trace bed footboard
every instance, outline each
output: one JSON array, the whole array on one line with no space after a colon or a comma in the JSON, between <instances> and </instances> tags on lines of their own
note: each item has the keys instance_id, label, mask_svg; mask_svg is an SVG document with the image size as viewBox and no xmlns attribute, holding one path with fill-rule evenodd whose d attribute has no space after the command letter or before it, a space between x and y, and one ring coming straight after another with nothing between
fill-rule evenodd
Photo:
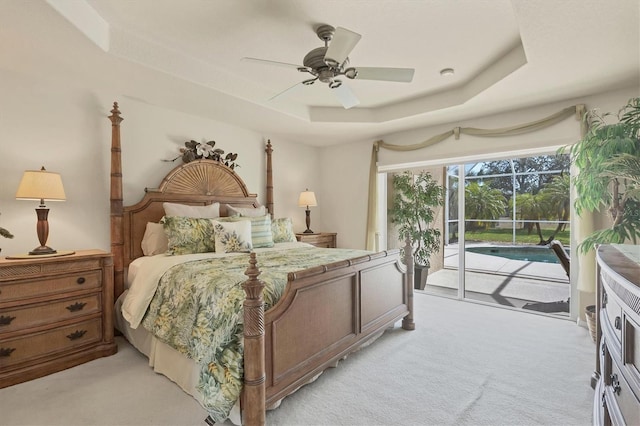
<instances>
[{"instance_id":1,"label":"bed footboard","mask_svg":"<svg viewBox=\"0 0 640 426\"><path fill-rule=\"evenodd\" d=\"M242 403L243 423L247 425L265 424L265 408L276 407L280 400L313 379L319 374L401 319L403 328L411 330L415 327L413 321L413 281L400 261L398 249L373 254L289 274L287 287L279 302L265 314L262 299L262 284L257 278L259 272L256 266L255 254L251 254L251 264L246 273L250 278L243 286L247 295L244 307L244 328L245 344L244 351L245 379Z\"/></svg>"}]
</instances>

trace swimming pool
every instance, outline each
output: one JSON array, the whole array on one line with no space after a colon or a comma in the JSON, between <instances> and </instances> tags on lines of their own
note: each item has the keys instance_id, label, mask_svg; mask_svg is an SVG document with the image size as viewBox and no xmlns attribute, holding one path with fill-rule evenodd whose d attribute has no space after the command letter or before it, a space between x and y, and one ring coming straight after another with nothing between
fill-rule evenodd
<instances>
[{"instance_id":1,"label":"swimming pool","mask_svg":"<svg viewBox=\"0 0 640 426\"><path fill-rule=\"evenodd\" d=\"M478 247L467 247L465 250L469 252L506 258L516 260L550 263L559 263L559 260L552 250L546 246L480 246ZM565 249L568 255L569 251Z\"/></svg>"}]
</instances>

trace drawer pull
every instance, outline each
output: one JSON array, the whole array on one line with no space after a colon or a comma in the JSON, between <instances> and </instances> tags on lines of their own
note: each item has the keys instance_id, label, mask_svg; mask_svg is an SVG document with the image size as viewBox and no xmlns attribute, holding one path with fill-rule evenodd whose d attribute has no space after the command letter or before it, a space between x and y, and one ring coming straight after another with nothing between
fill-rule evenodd
<instances>
[{"instance_id":1,"label":"drawer pull","mask_svg":"<svg viewBox=\"0 0 640 426\"><path fill-rule=\"evenodd\" d=\"M76 280L77 284L81 285L85 283L86 279L84 277L80 277Z\"/></svg>"},{"instance_id":2,"label":"drawer pull","mask_svg":"<svg viewBox=\"0 0 640 426\"><path fill-rule=\"evenodd\" d=\"M16 350L16 348L6 348L2 347L4 348L0 348L0 357L8 357L10 356L12 352Z\"/></svg>"},{"instance_id":3,"label":"drawer pull","mask_svg":"<svg viewBox=\"0 0 640 426\"><path fill-rule=\"evenodd\" d=\"M88 330L76 330L76 331L66 336L66 337L72 341L75 340L82 338L87 331Z\"/></svg>"},{"instance_id":4,"label":"drawer pull","mask_svg":"<svg viewBox=\"0 0 640 426\"><path fill-rule=\"evenodd\" d=\"M71 312L74 312L81 311L87 303L85 302L75 302L77 303L68 306L65 308Z\"/></svg>"},{"instance_id":5,"label":"drawer pull","mask_svg":"<svg viewBox=\"0 0 640 426\"><path fill-rule=\"evenodd\" d=\"M621 330L622 326L621 319L618 315L615 319L614 323L614 327L618 330Z\"/></svg>"},{"instance_id":6,"label":"drawer pull","mask_svg":"<svg viewBox=\"0 0 640 426\"><path fill-rule=\"evenodd\" d=\"M621 388L620 383L616 374L615 373L610 375L611 383L614 393L620 394Z\"/></svg>"},{"instance_id":7,"label":"drawer pull","mask_svg":"<svg viewBox=\"0 0 640 426\"><path fill-rule=\"evenodd\" d=\"M2 315L1 317L0 315L0 326L3 326L10 325L10 323L17 317L13 316L6 316Z\"/></svg>"}]
</instances>

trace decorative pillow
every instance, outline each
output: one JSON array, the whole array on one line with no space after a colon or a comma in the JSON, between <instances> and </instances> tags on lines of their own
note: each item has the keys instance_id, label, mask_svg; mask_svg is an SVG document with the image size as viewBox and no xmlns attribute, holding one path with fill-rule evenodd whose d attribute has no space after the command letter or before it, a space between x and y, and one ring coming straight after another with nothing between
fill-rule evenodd
<instances>
[{"instance_id":1,"label":"decorative pillow","mask_svg":"<svg viewBox=\"0 0 640 426\"><path fill-rule=\"evenodd\" d=\"M290 242L296 242L296 237L294 232L291 218L278 218L273 220L271 226L273 238L273 243Z\"/></svg>"},{"instance_id":2,"label":"decorative pillow","mask_svg":"<svg viewBox=\"0 0 640 426\"><path fill-rule=\"evenodd\" d=\"M214 220L215 238L215 243L216 251L220 253L241 252L247 252L252 250L251 233L251 225L250 221L245 219L241 221L225 222Z\"/></svg>"},{"instance_id":3,"label":"decorative pillow","mask_svg":"<svg viewBox=\"0 0 640 426\"><path fill-rule=\"evenodd\" d=\"M180 255L198 253L215 252L214 227L213 219L207 218L193 218L178 216L164 216L160 222L162 223L168 240L168 247L167 254L172 255Z\"/></svg>"},{"instance_id":4,"label":"decorative pillow","mask_svg":"<svg viewBox=\"0 0 640 426\"><path fill-rule=\"evenodd\" d=\"M251 225L251 240L253 248L273 247L274 244L271 227L271 219L269 215L258 217L245 217L237 216L221 218L217 219L218 221L227 222L250 221Z\"/></svg>"},{"instance_id":5,"label":"decorative pillow","mask_svg":"<svg viewBox=\"0 0 640 426\"><path fill-rule=\"evenodd\" d=\"M251 207L252 208L246 208L234 207L228 204L226 205L228 216L235 216L237 215L245 217L255 217L262 216L266 215L266 206L260 206L255 208Z\"/></svg>"},{"instance_id":6,"label":"decorative pillow","mask_svg":"<svg viewBox=\"0 0 640 426\"><path fill-rule=\"evenodd\" d=\"M174 203L164 202L163 207L165 212L165 216L175 216L195 218L218 218L220 215L219 211L220 209L220 203L213 203L209 205L201 206L194 206Z\"/></svg>"},{"instance_id":7,"label":"decorative pillow","mask_svg":"<svg viewBox=\"0 0 640 426\"><path fill-rule=\"evenodd\" d=\"M145 231L141 244L142 251L145 256L150 256L165 253L168 249L168 240L164 230L164 226L160 223L148 222Z\"/></svg>"}]
</instances>

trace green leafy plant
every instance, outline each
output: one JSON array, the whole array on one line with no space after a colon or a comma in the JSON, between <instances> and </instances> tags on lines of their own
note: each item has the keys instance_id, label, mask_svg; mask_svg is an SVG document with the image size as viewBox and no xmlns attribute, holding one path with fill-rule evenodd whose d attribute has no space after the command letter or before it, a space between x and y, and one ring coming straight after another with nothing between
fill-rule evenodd
<instances>
[{"instance_id":1,"label":"green leafy plant","mask_svg":"<svg viewBox=\"0 0 640 426\"><path fill-rule=\"evenodd\" d=\"M225 156L225 151L219 148L214 148L216 144L215 140L201 143L191 140L184 143L186 147L180 148L180 155L170 160L164 160L172 162L180 158L186 163L199 159L208 159L220 162L233 169L236 167L240 167L235 161L238 155L237 153L227 153Z\"/></svg>"},{"instance_id":2,"label":"green leafy plant","mask_svg":"<svg viewBox=\"0 0 640 426\"><path fill-rule=\"evenodd\" d=\"M1 236L5 238L12 239L14 236L6 229L2 227L0 227L0 236Z\"/></svg>"},{"instance_id":3,"label":"green leafy plant","mask_svg":"<svg viewBox=\"0 0 640 426\"><path fill-rule=\"evenodd\" d=\"M640 234L640 156L640 98L633 98L617 113L600 113L594 109L584 116L588 126L588 132L582 140L568 149L574 164L578 167L580 172L575 178L574 183L578 196L575 203L575 208L578 216L585 212L606 211L613 221L610 228L596 231L579 243L578 250L582 253L586 253L599 243L623 243L628 240L637 245Z\"/></svg>"},{"instance_id":4,"label":"green leafy plant","mask_svg":"<svg viewBox=\"0 0 640 426\"><path fill-rule=\"evenodd\" d=\"M430 255L440 250L440 230L431 226L435 215L433 208L443 205L444 187L438 184L428 172L421 172L415 175L410 171L406 171L401 174L393 175L393 182L394 196L392 206L389 210L390 219L393 224L399 225L399 234L404 240L408 235L413 244L415 264L428 267Z\"/></svg>"}]
</instances>

